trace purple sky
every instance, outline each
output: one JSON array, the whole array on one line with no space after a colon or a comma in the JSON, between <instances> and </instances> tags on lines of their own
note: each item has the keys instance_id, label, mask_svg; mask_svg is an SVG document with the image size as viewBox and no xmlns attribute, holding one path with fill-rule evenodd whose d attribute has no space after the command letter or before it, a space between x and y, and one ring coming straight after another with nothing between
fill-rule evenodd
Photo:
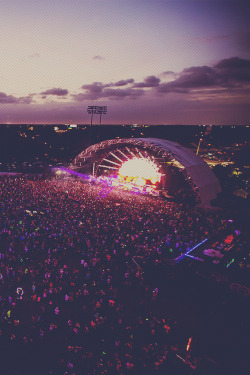
<instances>
[{"instance_id":1,"label":"purple sky","mask_svg":"<svg viewBox=\"0 0 250 375\"><path fill-rule=\"evenodd\" d=\"M249 74L250 70L249 39L249 1L208 0L25 0L2 0L0 16L1 27L0 46L0 123L89 123L90 119L86 110L88 105L108 105L108 112L103 118L103 123L114 124L140 123L147 124L249 124Z\"/></svg>"}]
</instances>

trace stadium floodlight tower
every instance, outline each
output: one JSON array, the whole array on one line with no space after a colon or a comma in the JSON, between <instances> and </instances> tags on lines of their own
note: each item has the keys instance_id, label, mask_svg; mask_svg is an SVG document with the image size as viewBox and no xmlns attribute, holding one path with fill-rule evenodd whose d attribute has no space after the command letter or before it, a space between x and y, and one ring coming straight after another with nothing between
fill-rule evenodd
<instances>
[{"instance_id":1,"label":"stadium floodlight tower","mask_svg":"<svg viewBox=\"0 0 250 375\"><path fill-rule=\"evenodd\" d=\"M102 114L106 114L107 112L107 106L89 106L87 107L87 111L90 115L91 113L91 125L92 127L93 114L99 114L100 116L100 126L101 124L101 118Z\"/></svg>"},{"instance_id":2,"label":"stadium floodlight tower","mask_svg":"<svg viewBox=\"0 0 250 375\"><path fill-rule=\"evenodd\" d=\"M99 114L100 116L100 126L101 124L101 118L102 114L106 114L107 112L107 106L89 106L87 107L87 111L90 115L91 113L91 122L90 127L89 140L90 146L92 142L92 130L93 114Z\"/></svg>"},{"instance_id":3,"label":"stadium floodlight tower","mask_svg":"<svg viewBox=\"0 0 250 375\"><path fill-rule=\"evenodd\" d=\"M90 115L91 113L91 125L92 127L93 114L96 113L98 106L89 106L87 107L87 111Z\"/></svg>"},{"instance_id":4,"label":"stadium floodlight tower","mask_svg":"<svg viewBox=\"0 0 250 375\"><path fill-rule=\"evenodd\" d=\"M102 114L106 114L107 112L107 106L98 106L97 109L96 113L99 114L100 114L100 126L101 124L101 118Z\"/></svg>"}]
</instances>

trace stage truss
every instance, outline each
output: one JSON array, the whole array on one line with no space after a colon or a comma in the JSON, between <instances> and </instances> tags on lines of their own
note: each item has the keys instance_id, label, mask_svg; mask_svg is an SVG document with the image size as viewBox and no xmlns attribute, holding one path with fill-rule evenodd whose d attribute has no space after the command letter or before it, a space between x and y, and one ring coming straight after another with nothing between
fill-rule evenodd
<instances>
[{"instance_id":1,"label":"stage truss","mask_svg":"<svg viewBox=\"0 0 250 375\"><path fill-rule=\"evenodd\" d=\"M220 186L217 179L204 161L190 150L176 143L170 141L152 138L122 138L120 139L113 139L101 142L91 146L77 155L70 166L71 169L78 170L82 169L87 163L91 162L93 166L93 173L96 177L100 172L100 170L113 170L116 174L123 162L132 157L142 157L149 158L160 167L164 161L177 168L183 175L190 187L197 203L205 202L204 196L201 198L199 185L202 185L206 177L208 181L206 189L206 195L214 195L213 199L220 190ZM203 178L199 179L199 173ZM204 192L204 185L202 187Z\"/></svg>"}]
</instances>

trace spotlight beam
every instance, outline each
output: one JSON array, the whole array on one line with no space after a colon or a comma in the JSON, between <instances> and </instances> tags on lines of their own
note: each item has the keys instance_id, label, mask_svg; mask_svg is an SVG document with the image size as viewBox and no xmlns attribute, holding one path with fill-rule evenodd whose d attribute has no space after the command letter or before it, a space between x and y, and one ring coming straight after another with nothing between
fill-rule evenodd
<instances>
[{"instance_id":1,"label":"spotlight beam","mask_svg":"<svg viewBox=\"0 0 250 375\"><path fill-rule=\"evenodd\" d=\"M126 154L124 154L120 149L116 150L121 153L128 161L129 159Z\"/></svg>"},{"instance_id":2,"label":"spotlight beam","mask_svg":"<svg viewBox=\"0 0 250 375\"><path fill-rule=\"evenodd\" d=\"M108 159L104 158L103 160L107 161L107 162L111 163L120 167L122 165L120 164L119 164Z\"/></svg>"},{"instance_id":3,"label":"spotlight beam","mask_svg":"<svg viewBox=\"0 0 250 375\"><path fill-rule=\"evenodd\" d=\"M138 152L141 157L144 158L144 157L141 153L140 151Z\"/></svg>"},{"instance_id":4,"label":"spotlight beam","mask_svg":"<svg viewBox=\"0 0 250 375\"><path fill-rule=\"evenodd\" d=\"M134 157L136 158L136 155L128 148L126 148L129 153Z\"/></svg>"},{"instance_id":5,"label":"spotlight beam","mask_svg":"<svg viewBox=\"0 0 250 375\"><path fill-rule=\"evenodd\" d=\"M123 163L123 161L113 153L111 152L109 153L121 162Z\"/></svg>"},{"instance_id":6,"label":"spotlight beam","mask_svg":"<svg viewBox=\"0 0 250 375\"><path fill-rule=\"evenodd\" d=\"M115 167L103 165L99 165L99 167L111 169L117 170L117 168Z\"/></svg>"}]
</instances>

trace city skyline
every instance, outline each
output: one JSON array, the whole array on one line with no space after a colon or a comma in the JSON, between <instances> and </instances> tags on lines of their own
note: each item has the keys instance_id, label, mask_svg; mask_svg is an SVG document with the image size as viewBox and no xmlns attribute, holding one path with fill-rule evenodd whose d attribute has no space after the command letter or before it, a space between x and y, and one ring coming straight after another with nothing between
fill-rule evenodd
<instances>
[{"instance_id":1,"label":"city skyline","mask_svg":"<svg viewBox=\"0 0 250 375\"><path fill-rule=\"evenodd\" d=\"M155 124L194 124L249 125L249 119L249 5L248 1L184 1L112 0L58 1L4 0L0 17L2 27L0 72L0 123L89 123L90 119L87 110L88 105L108 106L108 112L103 119L104 124L140 123Z\"/></svg>"}]
</instances>

